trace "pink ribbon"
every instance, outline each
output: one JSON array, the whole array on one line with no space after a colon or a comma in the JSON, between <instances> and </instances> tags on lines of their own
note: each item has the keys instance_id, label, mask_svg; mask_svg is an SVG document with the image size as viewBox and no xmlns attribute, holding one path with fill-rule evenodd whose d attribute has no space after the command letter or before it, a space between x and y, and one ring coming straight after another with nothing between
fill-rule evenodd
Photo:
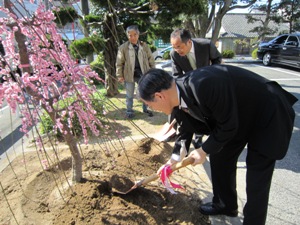
<instances>
[{"instance_id":1,"label":"pink ribbon","mask_svg":"<svg viewBox=\"0 0 300 225\"><path fill-rule=\"evenodd\" d=\"M172 170L170 166L171 165L165 165L162 170L161 175L160 173L160 178L162 183L165 187L168 190L173 194L177 194L174 190L174 188L183 189L184 189L181 185L177 184L174 183L170 181L170 177L173 171Z\"/></svg>"}]
</instances>

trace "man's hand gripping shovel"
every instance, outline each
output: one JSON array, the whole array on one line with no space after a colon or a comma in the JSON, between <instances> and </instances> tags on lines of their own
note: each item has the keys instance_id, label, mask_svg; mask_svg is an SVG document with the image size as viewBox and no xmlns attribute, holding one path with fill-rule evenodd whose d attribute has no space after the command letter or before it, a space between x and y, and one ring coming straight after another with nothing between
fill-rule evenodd
<instances>
[{"instance_id":1,"label":"man's hand gripping shovel","mask_svg":"<svg viewBox=\"0 0 300 225\"><path fill-rule=\"evenodd\" d=\"M149 183L158 179L159 177L161 178L163 177L161 177L155 173L137 182L130 188L126 191L125 192L121 191L118 191L116 188L112 187L112 191L116 193L122 194L126 194L137 188L141 186L144 186ZM188 157L187 157L182 160L182 161L175 164L170 165L166 165L168 166L167 171L168 169L168 176L169 176L175 171L194 163L194 158Z\"/></svg>"}]
</instances>

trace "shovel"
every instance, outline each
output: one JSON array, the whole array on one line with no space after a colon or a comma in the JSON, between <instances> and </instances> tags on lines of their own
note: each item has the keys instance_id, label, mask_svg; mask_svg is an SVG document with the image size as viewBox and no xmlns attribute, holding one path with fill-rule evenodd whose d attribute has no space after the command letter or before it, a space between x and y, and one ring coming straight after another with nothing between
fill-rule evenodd
<instances>
[{"instance_id":1,"label":"shovel","mask_svg":"<svg viewBox=\"0 0 300 225\"><path fill-rule=\"evenodd\" d=\"M155 139L161 142L172 136L174 133L175 135L176 130L173 128L176 122L176 119L172 119L174 120L170 123L166 122L163 126L160 131L155 134L154 137Z\"/></svg>"},{"instance_id":2,"label":"shovel","mask_svg":"<svg viewBox=\"0 0 300 225\"><path fill-rule=\"evenodd\" d=\"M160 176L155 173L137 182L135 182L133 186L126 191L122 191L117 189L116 187L112 187L112 191L116 193L122 194L126 194L137 188L141 186L143 186L149 183L158 179L159 177ZM182 161L172 165L170 167L173 172L180 169L181 168L185 167L193 163L194 163L194 158L188 157L187 157L182 160ZM128 184L128 181L127 182Z\"/></svg>"}]
</instances>

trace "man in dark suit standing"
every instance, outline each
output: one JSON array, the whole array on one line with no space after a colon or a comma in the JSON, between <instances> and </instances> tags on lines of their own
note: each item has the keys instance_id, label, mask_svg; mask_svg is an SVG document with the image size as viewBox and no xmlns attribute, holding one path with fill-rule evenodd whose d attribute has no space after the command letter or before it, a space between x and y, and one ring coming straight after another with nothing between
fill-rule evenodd
<instances>
[{"instance_id":1,"label":"man in dark suit standing","mask_svg":"<svg viewBox=\"0 0 300 225\"><path fill-rule=\"evenodd\" d=\"M190 33L187 29L178 28L173 31L170 36L170 40L173 50L170 54L172 62L172 73L173 77L181 77L186 73L195 69L215 64L220 64L222 61L222 57L220 53L215 46L210 40L201 38L192 38ZM199 134L195 133L195 138L192 142L195 148L199 148L202 143L202 138L203 134ZM175 147L180 149L182 137L177 136L175 142ZM187 150L189 148L191 141L186 141L185 143ZM169 115L169 124L174 119L174 115ZM176 128L177 123L174 127Z\"/></svg>"},{"instance_id":2,"label":"man in dark suit standing","mask_svg":"<svg viewBox=\"0 0 300 225\"><path fill-rule=\"evenodd\" d=\"M246 183L247 201L244 207L244 225L264 225L266 220L270 187L276 160L280 160L286 155L293 129L295 114L292 106L298 99L284 90L278 83L266 79L250 71L237 67L226 65L213 65L192 71L180 78L175 79L162 69L151 69L139 80L139 94L142 101L154 110L161 111L168 115L176 110L176 119L180 120L181 114L187 114L195 121L202 125L198 127L199 131L208 132L208 138L201 147L191 152L188 157L194 158L194 165L203 163L209 153L212 172L212 182L217 190L218 196L214 196L214 201L200 206L200 213L208 215L218 215L237 216L238 211L236 184L236 173L238 157L247 144L247 155L246 160L247 170ZM187 120L184 120L180 132L188 134L190 140L193 136L189 130L196 127L183 126ZM177 163L169 159L168 164ZM156 173L160 174L161 169Z\"/></svg>"}]
</instances>

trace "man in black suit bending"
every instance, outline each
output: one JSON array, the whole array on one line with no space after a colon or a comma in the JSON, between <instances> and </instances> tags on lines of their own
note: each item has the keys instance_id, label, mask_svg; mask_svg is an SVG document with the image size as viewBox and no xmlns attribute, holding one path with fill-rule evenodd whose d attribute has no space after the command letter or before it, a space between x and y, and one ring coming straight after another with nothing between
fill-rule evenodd
<instances>
[{"instance_id":1,"label":"man in black suit bending","mask_svg":"<svg viewBox=\"0 0 300 225\"><path fill-rule=\"evenodd\" d=\"M173 50L170 54L172 62L172 73L173 77L181 77L186 73L195 69L215 64L220 64L222 61L222 57L220 53L215 46L210 40L201 38L192 38L190 33L187 29L177 28L172 32L170 36L170 40ZM201 147L203 134L199 134L195 133L195 137L192 142L195 148ZM182 138L177 136L175 142L175 147L180 149L181 145L181 141L177 141ZM186 140L185 144L187 150L189 148L191 141ZM171 123L174 118L174 115L169 115L169 123ZM174 126L177 127L178 123Z\"/></svg>"},{"instance_id":2,"label":"man in black suit bending","mask_svg":"<svg viewBox=\"0 0 300 225\"><path fill-rule=\"evenodd\" d=\"M238 157L247 145L246 168L247 168L246 185L247 201L244 207L244 225L264 225L266 220L270 188L276 160L280 160L286 155L293 129L295 112L292 106L298 99L283 89L278 83L266 79L250 71L237 67L226 65L212 65L192 71L180 78L175 79L164 70L156 69L149 70L139 81L139 94L142 101L154 110L160 111L168 115L175 111L175 117L181 123L181 115L190 115L182 123L180 134L185 135L185 138L191 140L193 134L190 129L209 134L208 138L201 147L192 151L188 157L194 158L194 165L204 163L206 156L210 154L210 160L213 186L217 189L218 196L214 196L213 201L200 206L200 213L208 215L218 215L237 216L238 210L236 183L236 174ZM166 164L178 163L171 158ZM180 154L174 147L173 154ZM190 121L191 126L186 125L186 121ZM162 168L156 172L161 173Z\"/></svg>"}]
</instances>

